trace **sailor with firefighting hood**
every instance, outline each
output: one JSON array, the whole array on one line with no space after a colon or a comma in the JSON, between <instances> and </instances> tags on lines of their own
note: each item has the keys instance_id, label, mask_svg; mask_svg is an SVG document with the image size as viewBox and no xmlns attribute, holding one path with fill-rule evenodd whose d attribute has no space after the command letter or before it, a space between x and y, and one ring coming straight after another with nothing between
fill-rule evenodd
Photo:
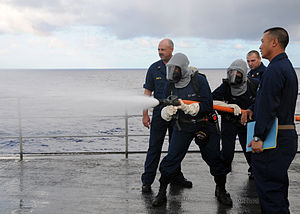
<instances>
[{"instance_id":1,"label":"sailor with firefighting hood","mask_svg":"<svg viewBox=\"0 0 300 214\"><path fill-rule=\"evenodd\" d=\"M247 133L247 128L241 124L241 109L246 109L250 106L255 102L256 91L258 86L259 80L254 78L247 77L247 65L245 61L241 59L236 59L238 60L233 61L227 70L227 79L223 79L223 83L217 88L212 93L214 101L214 105L217 105L226 107L230 107L234 109L234 114L231 113L219 112L221 116L221 129L222 149L221 153L227 167L231 170L232 163L234 156L235 147L236 143L236 137L238 136L240 144L243 150L246 159L249 166L248 171L249 179L253 179L251 164L251 153L246 153Z\"/></svg>"},{"instance_id":2,"label":"sailor with firefighting hood","mask_svg":"<svg viewBox=\"0 0 300 214\"><path fill-rule=\"evenodd\" d=\"M226 176L229 171L223 162L220 156L220 137L217 131L216 124L211 118L213 110L213 102L210 88L207 80L205 76L190 68L187 56L181 53L176 53L167 64L167 78L170 82L170 86L166 89L166 93L178 97L181 101L181 105L177 106L169 105L164 107L161 112L162 118L167 121L174 121L173 131L167 154L160 163L160 172L161 174L159 191L152 204L154 206L160 206L166 203L167 199L166 194L167 187L180 171L180 165L185 156L192 141L195 137L195 141L199 147L202 157L210 168L210 172L216 183L215 195L222 204L232 206L232 200L225 188ZM183 100L197 101L191 104L184 104Z\"/></svg>"}]
</instances>

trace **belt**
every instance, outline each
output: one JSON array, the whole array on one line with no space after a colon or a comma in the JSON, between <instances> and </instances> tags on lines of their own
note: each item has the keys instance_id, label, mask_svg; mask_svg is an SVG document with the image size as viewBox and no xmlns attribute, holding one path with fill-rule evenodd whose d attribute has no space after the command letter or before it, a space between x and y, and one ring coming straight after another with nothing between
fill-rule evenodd
<instances>
[{"instance_id":1,"label":"belt","mask_svg":"<svg viewBox=\"0 0 300 214\"><path fill-rule=\"evenodd\" d=\"M295 129L295 125L278 125L278 130L291 130Z\"/></svg>"},{"instance_id":2,"label":"belt","mask_svg":"<svg viewBox=\"0 0 300 214\"><path fill-rule=\"evenodd\" d=\"M192 119L188 120L188 119L179 118L179 122L186 123L192 123L196 124L194 123L204 122L208 122L208 118L202 118Z\"/></svg>"}]
</instances>

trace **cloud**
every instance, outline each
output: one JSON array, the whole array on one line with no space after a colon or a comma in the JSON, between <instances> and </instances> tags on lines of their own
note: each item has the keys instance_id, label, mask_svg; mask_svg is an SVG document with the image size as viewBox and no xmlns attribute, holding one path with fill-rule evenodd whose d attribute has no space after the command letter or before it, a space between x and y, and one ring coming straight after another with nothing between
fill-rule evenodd
<instances>
[{"instance_id":1,"label":"cloud","mask_svg":"<svg viewBox=\"0 0 300 214\"><path fill-rule=\"evenodd\" d=\"M213 39L236 39L255 40L260 39L263 31L267 28L275 26L284 26L290 33L292 40L300 40L300 14L298 10L300 7L300 1L288 0L284 1L278 0L262 0L242 1L232 0L222 1L212 0L208 1L204 0L168 0L164 1L158 0L147 1L133 0L120 1L118 0L79 0L75 1L69 0L28 0L24 1L14 0L8 0L0 2L0 32L5 33L25 33L43 35L51 34L53 31L64 30L69 27L80 26L95 26L106 29L109 33L123 39L147 36L152 37L176 36L177 37L197 37Z\"/></svg>"},{"instance_id":2,"label":"cloud","mask_svg":"<svg viewBox=\"0 0 300 214\"><path fill-rule=\"evenodd\" d=\"M234 47L236 49L242 49L242 51L245 47L241 44L235 44Z\"/></svg>"}]
</instances>

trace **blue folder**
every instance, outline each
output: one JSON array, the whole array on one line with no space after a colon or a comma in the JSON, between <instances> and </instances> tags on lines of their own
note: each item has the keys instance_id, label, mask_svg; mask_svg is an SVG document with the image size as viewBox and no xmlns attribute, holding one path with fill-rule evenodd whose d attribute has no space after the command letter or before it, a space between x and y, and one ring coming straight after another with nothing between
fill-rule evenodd
<instances>
[{"instance_id":1,"label":"blue folder","mask_svg":"<svg viewBox=\"0 0 300 214\"><path fill-rule=\"evenodd\" d=\"M263 144L263 149L269 149L276 148L277 144L278 123L278 118L276 117L274 120L273 124ZM255 121L251 122L248 122L247 125L247 139L246 150L247 152L252 151L252 147L248 147L249 143L253 140L254 133Z\"/></svg>"}]
</instances>

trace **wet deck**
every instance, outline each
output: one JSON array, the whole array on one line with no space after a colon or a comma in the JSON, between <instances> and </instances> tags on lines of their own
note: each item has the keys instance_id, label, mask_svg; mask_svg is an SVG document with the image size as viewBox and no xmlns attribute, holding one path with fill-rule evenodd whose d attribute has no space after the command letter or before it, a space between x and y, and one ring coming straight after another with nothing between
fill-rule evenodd
<instances>
[{"instance_id":1,"label":"wet deck","mask_svg":"<svg viewBox=\"0 0 300 214\"><path fill-rule=\"evenodd\" d=\"M151 201L159 189L158 175L153 187L153 193L146 195L141 193L141 187L140 176L143 170L145 154L130 154L128 159L124 159L124 155L113 154L101 155L81 155L59 156L25 157L23 162L11 159L0 159L0 214L7 214L17 213L52 214L113 213L229 213L260 213L259 203L255 190L254 182L248 180L246 163L242 153L235 153L233 171L228 177L228 191L232 194L233 208L227 208L219 204L214 195L214 183L207 166L203 161L199 153L188 153L182 165L185 176L194 183L193 189L180 189L172 188L168 189L168 201L165 207L155 208L151 207ZM300 153L296 157L289 170L290 182L289 196L291 213L300 213Z\"/></svg>"}]
</instances>

